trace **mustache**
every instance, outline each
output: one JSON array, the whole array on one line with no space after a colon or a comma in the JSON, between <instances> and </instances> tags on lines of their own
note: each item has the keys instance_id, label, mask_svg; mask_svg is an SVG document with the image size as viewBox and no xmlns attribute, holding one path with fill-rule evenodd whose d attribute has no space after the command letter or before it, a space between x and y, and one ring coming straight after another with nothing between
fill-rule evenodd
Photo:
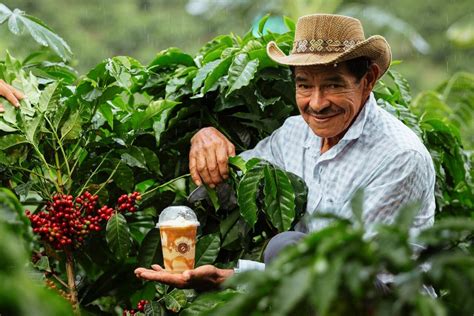
<instances>
[{"instance_id":1,"label":"mustache","mask_svg":"<svg viewBox=\"0 0 474 316\"><path fill-rule=\"evenodd\" d=\"M341 110L331 107L326 107L319 111L315 111L315 110L308 106L305 110L305 113L311 115L321 115L326 116L336 114L338 114L342 112Z\"/></svg>"}]
</instances>

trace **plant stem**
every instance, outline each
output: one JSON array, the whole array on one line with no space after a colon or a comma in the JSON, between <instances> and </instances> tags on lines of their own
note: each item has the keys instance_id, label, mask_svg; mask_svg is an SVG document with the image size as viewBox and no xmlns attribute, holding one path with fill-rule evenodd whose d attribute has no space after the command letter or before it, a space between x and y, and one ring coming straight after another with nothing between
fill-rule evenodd
<instances>
[{"instance_id":1,"label":"plant stem","mask_svg":"<svg viewBox=\"0 0 474 316\"><path fill-rule=\"evenodd\" d=\"M101 166L105 161L110 153L111 152L108 152L101 161L92 173L88 178L84 184L79 191L80 192L76 195L80 196L87 186L92 179L93 176L99 171ZM118 168L118 165L115 167Z\"/></svg>"},{"instance_id":2,"label":"plant stem","mask_svg":"<svg viewBox=\"0 0 474 316\"><path fill-rule=\"evenodd\" d=\"M118 168L121 163L121 161L119 161L116 166L107 179L107 180L102 183L99 188L94 194L95 195L97 195L105 186L113 177L116 172Z\"/></svg>"},{"instance_id":3,"label":"plant stem","mask_svg":"<svg viewBox=\"0 0 474 316\"><path fill-rule=\"evenodd\" d=\"M53 273L52 275L60 284L66 288L69 288L68 284L66 283L60 278L55 274Z\"/></svg>"},{"instance_id":4,"label":"plant stem","mask_svg":"<svg viewBox=\"0 0 474 316\"><path fill-rule=\"evenodd\" d=\"M64 160L67 169L69 180L71 177L71 172L67 156L62 145L61 139L60 139L58 134L50 120L45 116L46 121L48 122L50 126L54 136L55 136L58 142L59 147L63 156Z\"/></svg>"},{"instance_id":5,"label":"plant stem","mask_svg":"<svg viewBox=\"0 0 474 316\"><path fill-rule=\"evenodd\" d=\"M188 174L185 174L173 179L158 186L142 194L142 198L143 197L155 191L156 190L166 186L180 179L185 178L190 176L189 172Z\"/></svg>"},{"instance_id":6,"label":"plant stem","mask_svg":"<svg viewBox=\"0 0 474 316\"><path fill-rule=\"evenodd\" d=\"M55 154L54 152L55 158L57 171L57 175L58 183L59 187L63 188L62 176L61 167L59 161L59 157L56 148L55 149Z\"/></svg>"},{"instance_id":7,"label":"plant stem","mask_svg":"<svg viewBox=\"0 0 474 316\"><path fill-rule=\"evenodd\" d=\"M76 286L75 281L74 260L74 258L71 252L72 251L66 251L66 270L68 282L68 287L70 296L70 300L73 306L73 308L75 315L80 315L79 303L78 303Z\"/></svg>"},{"instance_id":8,"label":"plant stem","mask_svg":"<svg viewBox=\"0 0 474 316\"><path fill-rule=\"evenodd\" d=\"M55 176L44 156L36 145L32 144L34 149L36 153L40 159L44 163L44 167L48 169L49 174L52 179L54 179ZM53 182L54 184L58 193L62 193L60 186L54 181Z\"/></svg>"}]
</instances>

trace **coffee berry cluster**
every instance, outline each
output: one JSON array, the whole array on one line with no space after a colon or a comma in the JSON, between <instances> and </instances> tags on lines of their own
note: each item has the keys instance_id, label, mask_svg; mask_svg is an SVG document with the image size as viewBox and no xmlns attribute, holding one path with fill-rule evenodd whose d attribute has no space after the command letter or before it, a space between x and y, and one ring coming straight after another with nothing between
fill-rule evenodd
<instances>
[{"instance_id":1,"label":"coffee berry cluster","mask_svg":"<svg viewBox=\"0 0 474 316\"><path fill-rule=\"evenodd\" d=\"M141 196L139 192L134 192L128 195L126 194L121 195L118 199L117 202L117 209L122 212L128 212L126 211L133 213L137 211L137 209L135 205L137 201L141 200Z\"/></svg>"},{"instance_id":2,"label":"coffee berry cluster","mask_svg":"<svg viewBox=\"0 0 474 316\"><path fill-rule=\"evenodd\" d=\"M149 302L148 300L140 300L137 304L137 309L130 309L132 310L125 309L123 312L123 316L132 316L139 312L144 313L146 304L150 303Z\"/></svg>"},{"instance_id":3,"label":"coffee berry cluster","mask_svg":"<svg viewBox=\"0 0 474 316\"><path fill-rule=\"evenodd\" d=\"M33 214L27 210L26 215L30 220L34 233L38 234L42 239L50 244L57 250L68 248L77 249L82 245L86 237L92 232L97 232L101 230L106 222L110 219L115 212L136 212L136 202L141 199L140 193L134 192L129 195L123 194L118 200L115 209L105 205L101 207L98 204L98 196L85 191L85 193L75 199L72 195L60 194L53 196L52 201L48 201L44 210Z\"/></svg>"}]
</instances>

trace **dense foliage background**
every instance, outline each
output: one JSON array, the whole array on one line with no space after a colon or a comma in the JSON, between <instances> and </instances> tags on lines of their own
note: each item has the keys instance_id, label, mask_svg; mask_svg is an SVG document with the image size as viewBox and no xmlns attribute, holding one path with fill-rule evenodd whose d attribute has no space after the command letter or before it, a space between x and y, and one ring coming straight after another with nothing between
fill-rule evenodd
<instances>
[{"instance_id":1,"label":"dense foliage background","mask_svg":"<svg viewBox=\"0 0 474 316\"><path fill-rule=\"evenodd\" d=\"M260 17L267 13L278 16L285 15L295 20L302 15L319 12L332 13L349 13L362 19L367 35L380 34L386 36L393 49L395 58L403 61L399 68L413 86L415 92L433 88L459 70L474 72L473 57L473 33L472 16L474 11L470 0L445 1L437 0L415 2L408 0L387 3L379 0L243 0L117 0L113 2L106 0L89 0L70 2L55 0L3 0L9 8L18 8L45 21L69 43L75 55L73 64L83 74L105 58L118 55L130 55L147 65L156 52L174 46L193 55L207 42L218 35L230 33L243 34L252 25L256 26ZM0 29L0 54L7 48L18 57L25 57L35 46L24 38L11 36L5 29ZM275 30L282 30L282 20L274 17L270 26Z\"/></svg>"},{"instance_id":2,"label":"dense foliage background","mask_svg":"<svg viewBox=\"0 0 474 316\"><path fill-rule=\"evenodd\" d=\"M213 125L229 137L239 151L250 148L282 124L285 118L295 113L294 86L289 69L275 64L265 54L265 44L274 39L285 52L291 48L295 22L288 18L282 20L284 28L280 33L269 32L266 25L272 21L267 15L244 37L233 34L217 36L190 55L174 47L160 51L147 65L127 55L107 58L79 77L68 45L39 20L4 6L0 9L0 20L4 29L16 34L21 30L30 43L48 44L49 48L20 57L7 53L0 65L0 78L22 90L28 96L18 111L7 104L0 120L0 178L3 186L1 198L2 237L11 249L22 249L5 257L5 274L22 286L45 282L53 291L32 292L31 301L17 300L19 289L0 288L0 313L23 315L34 304L43 305L42 295L58 302L57 311L69 308L57 296L63 296L84 314L118 314L134 308L140 300L148 300L144 312L149 315L174 314L289 314L305 311L326 315L344 315L349 310L362 314L419 315L472 314L474 274L473 249L473 195L471 155L462 143L472 145L473 74L464 72L455 74L435 89L423 91L413 98L407 81L393 68L375 90L379 105L391 112L416 132L430 150L437 172L436 203L437 224L415 239L409 239L407 232L415 207L407 208L393 225L380 227L377 237L364 239L359 195L353 201L354 220L335 219L330 227L308 237L300 246L287 252L265 272L242 274L226 285L226 290L208 295L136 280L133 268L162 262L159 233L154 224L161 210L170 204L188 204L196 210L201 223L197 248L197 265L212 264L222 267L233 267L239 258L261 260L263 249L271 236L292 228L305 209L306 187L300 179L263 161L232 159L232 178L215 191L201 188L188 199L195 188L187 173L189 140L200 127ZM113 216L92 227L85 220L83 246L53 247L57 230L32 234L24 209L36 214L51 209L54 195L61 194L62 203L71 202L81 213L76 220L89 214L77 200L85 191L97 196L97 206L90 211L111 210ZM395 278L393 291L385 295L374 290L375 275L389 271ZM134 191L142 193L137 212L122 212L120 198ZM438 293L438 300L422 294L423 284L433 285ZM26 252L33 254L28 269L35 277L25 277ZM424 251L415 253L411 246L414 241L428 246Z\"/></svg>"}]
</instances>

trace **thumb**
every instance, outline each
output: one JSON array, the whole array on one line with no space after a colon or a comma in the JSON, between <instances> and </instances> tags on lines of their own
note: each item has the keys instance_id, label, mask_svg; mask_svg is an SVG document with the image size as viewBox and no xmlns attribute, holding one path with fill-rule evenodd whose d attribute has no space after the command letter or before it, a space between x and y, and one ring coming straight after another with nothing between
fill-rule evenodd
<instances>
[{"instance_id":1,"label":"thumb","mask_svg":"<svg viewBox=\"0 0 474 316\"><path fill-rule=\"evenodd\" d=\"M191 270L185 270L182 274L183 277L185 281L188 281L192 279L194 275L193 271Z\"/></svg>"},{"instance_id":2,"label":"thumb","mask_svg":"<svg viewBox=\"0 0 474 316\"><path fill-rule=\"evenodd\" d=\"M162 271L163 269L160 265L156 264L154 264L150 267L154 270L157 271Z\"/></svg>"}]
</instances>

